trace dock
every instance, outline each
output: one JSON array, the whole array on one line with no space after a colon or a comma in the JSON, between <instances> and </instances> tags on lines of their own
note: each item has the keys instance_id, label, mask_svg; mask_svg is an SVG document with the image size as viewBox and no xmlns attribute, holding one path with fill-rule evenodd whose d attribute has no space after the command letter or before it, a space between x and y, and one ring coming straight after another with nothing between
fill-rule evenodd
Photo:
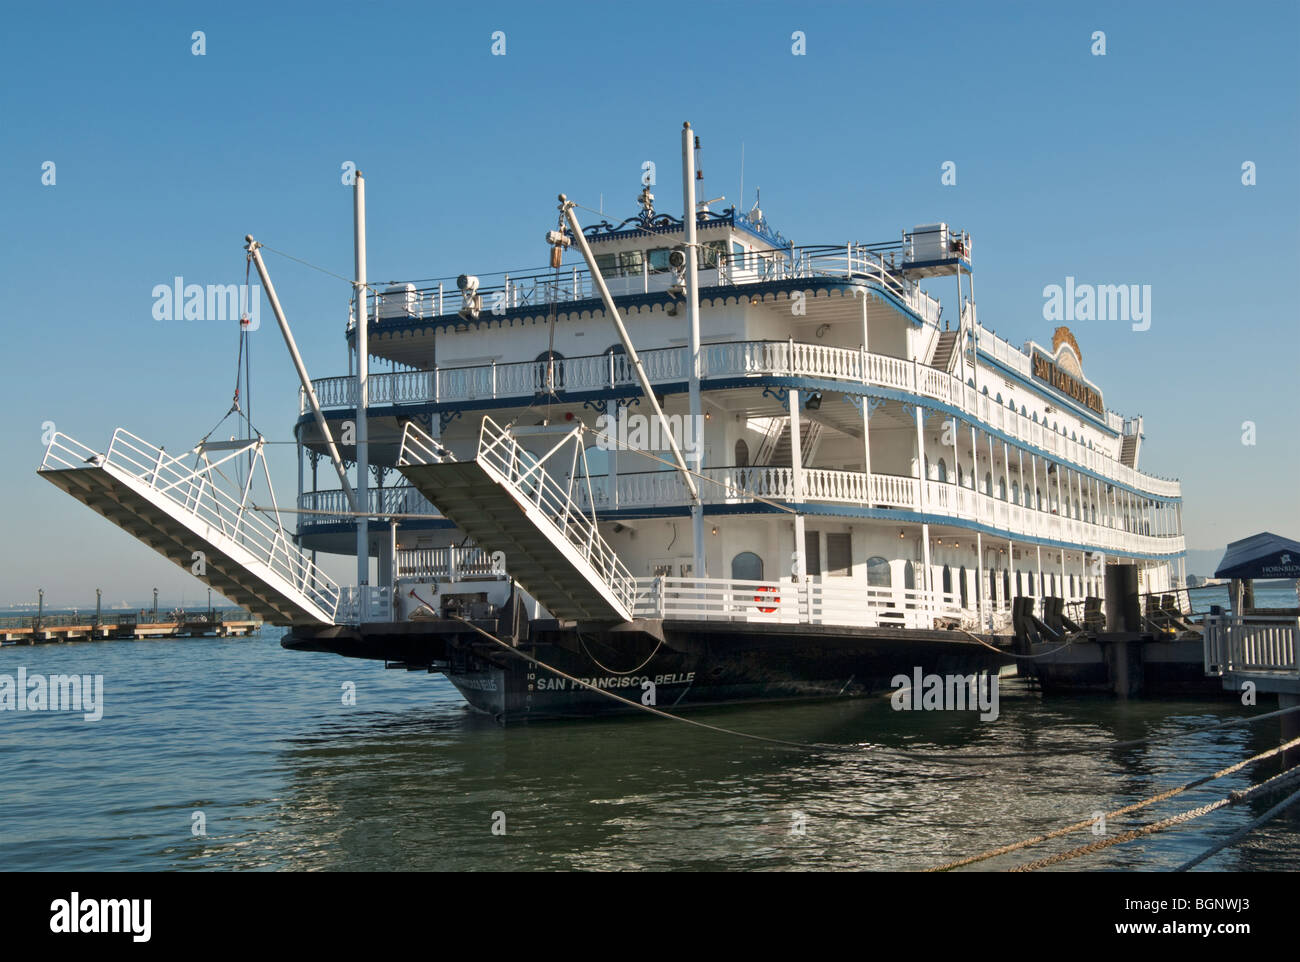
<instances>
[{"instance_id":1,"label":"dock","mask_svg":"<svg viewBox=\"0 0 1300 962\"><path fill-rule=\"evenodd\" d=\"M26 645L113 640L151 640L210 637L245 637L259 631L263 623L261 619L244 612L204 611L164 614L146 611L143 618L136 613L109 615L100 618L72 615L0 619L0 643Z\"/></svg>"}]
</instances>

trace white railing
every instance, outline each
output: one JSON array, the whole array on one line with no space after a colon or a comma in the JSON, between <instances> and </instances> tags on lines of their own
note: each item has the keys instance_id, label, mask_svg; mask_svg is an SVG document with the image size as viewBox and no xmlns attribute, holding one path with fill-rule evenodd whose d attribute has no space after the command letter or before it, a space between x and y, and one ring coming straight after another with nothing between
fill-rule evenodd
<instances>
[{"instance_id":1,"label":"white railing","mask_svg":"<svg viewBox=\"0 0 1300 962\"><path fill-rule=\"evenodd\" d=\"M964 383L957 375L899 358L846 348L787 341L741 341L704 345L701 354L703 377L805 376L897 389L955 406L992 428L1113 481L1161 497L1180 497L1179 482L1147 475L1120 463L1116 458L1062 434ZM552 386L564 392L635 386L637 377L623 355L605 354L558 359L372 375L369 381L372 405L470 402L488 399L530 397ZM651 381L661 383L687 379L687 353L684 347L651 349L639 354ZM312 382L323 408L350 407L355 404L355 378L335 377ZM982 345L997 344L1017 355L1028 367L1028 357L999 340L981 340ZM306 399L302 394L299 411L306 413Z\"/></svg>"},{"instance_id":2,"label":"white railing","mask_svg":"<svg viewBox=\"0 0 1300 962\"><path fill-rule=\"evenodd\" d=\"M89 464L112 467L147 485L154 494L162 496L211 528L211 534L234 542L330 616L336 611L340 588L297 547L282 526L267 519L264 512L254 509L248 500L255 465L266 471L259 439L236 452L224 447L214 468L200 445L176 457L120 428L115 431L106 454L99 454L61 433L51 438L41 468L85 468ZM249 459L243 469L249 473L239 499L222 489L222 482L231 483L219 470L223 461L233 474L233 462ZM195 459L194 465L184 463L186 458Z\"/></svg>"},{"instance_id":3,"label":"white railing","mask_svg":"<svg viewBox=\"0 0 1300 962\"><path fill-rule=\"evenodd\" d=\"M379 622L391 622L397 620L394 605L394 589L390 586L347 586L341 589L341 595L336 620L337 624L355 624Z\"/></svg>"},{"instance_id":4,"label":"white railing","mask_svg":"<svg viewBox=\"0 0 1300 962\"><path fill-rule=\"evenodd\" d=\"M1112 526L1030 508L947 482L925 481L926 503L920 502L921 480L912 477L821 469L804 469L804 491L801 499L795 492L793 467L770 466L705 468L698 486L704 504L735 504L767 499L782 502L800 501L849 504L862 507L895 508L981 522L1016 535L1082 544L1116 554L1178 554L1186 543L1181 535L1143 535ZM619 473L617 505L620 509L689 504L689 497L679 473L671 471ZM612 507L609 476L591 477L591 488L597 510ZM583 486L575 496L585 510L592 505Z\"/></svg>"},{"instance_id":5,"label":"white railing","mask_svg":"<svg viewBox=\"0 0 1300 962\"><path fill-rule=\"evenodd\" d=\"M938 322L939 302L897 272L895 265L869 246L850 244L806 247L777 251L724 256L719 264L700 267L700 288L743 286L762 282L829 278L873 283L897 298L930 325ZM559 273L550 269L535 269L519 272L479 274L478 309L483 312L573 303L599 297L587 268L574 267ZM453 279L447 278L422 288L391 291L379 296L378 325L410 319L440 318L458 314L467 304ZM602 275L612 295L620 296L666 290L674 276L666 270L651 270L645 261L639 269L608 268Z\"/></svg>"},{"instance_id":6,"label":"white railing","mask_svg":"<svg viewBox=\"0 0 1300 962\"><path fill-rule=\"evenodd\" d=\"M409 485L394 485L386 487L371 487L368 492L368 509L375 517L385 517L395 515L420 515L432 518L441 516L437 508L415 488ZM345 492L340 489L327 489L315 491L303 492L298 498L298 510L311 513L301 515L300 525L331 524L351 520L351 507Z\"/></svg>"},{"instance_id":7,"label":"white railing","mask_svg":"<svg viewBox=\"0 0 1300 962\"><path fill-rule=\"evenodd\" d=\"M951 593L875 587L813 579L802 583L762 581L657 577L637 579L636 617L675 620L710 620L789 624L810 624L864 627L898 627L930 629L936 627L936 619L959 621L963 613L958 595Z\"/></svg>"},{"instance_id":8,"label":"white railing","mask_svg":"<svg viewBox=\"0 0 1300 962\"><path fill-rule=\"evenodd\" d=\"M539 509L540 519L552 528L554 534L573 547L626 609L632 610L636 595L635 579L611 547L600 534L589 504L585 508L575 497L578 478L571 476L567 487L556 481L536 458L519 444L514 435L484 416L476 460ZM580 433L575 430L570 441L576 446L575 455L583 455Z\"/></svg>"},{"instance_id":9,"label":"white railing","mask_svg":"<svg viewBox=\"0 0 1300 962\"><path fill-rule=\"evenodd\" d=\"M1300 646L1296 643L1300 635L1300 618L1289 616L1256 616L1206 615L1203 624L1205 674L1222 675L1227 672L1276 672L1300 676Z\"/></svg>"},{"instance_id":10,"label":"white railing","mask_svg":"<svg viewBox=\"0 0 1300 962\"><path fill-rule=\"evenodd\" d=\"M500 554L489 553L476 546L452 546L435 548L400 549L397 553L398 569L402 577L433 578L457 581L467 578L505 578L503 558Z\"/></svg>"}]
</instances>

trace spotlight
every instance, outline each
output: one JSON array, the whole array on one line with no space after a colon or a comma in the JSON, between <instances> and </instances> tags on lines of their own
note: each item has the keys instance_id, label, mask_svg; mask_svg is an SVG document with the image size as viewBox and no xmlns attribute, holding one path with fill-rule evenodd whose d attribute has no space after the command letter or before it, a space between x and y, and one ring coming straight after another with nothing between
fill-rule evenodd
<instances>
[{"instance_id":1,"label":"spotlight","mask_svg":"<svg viewBox=\"0 0 1300 962\"><path fill-rule=\"evenodd\" d=\"M811 411L815 411L820 409L822 402L822 394L818 391L809 396L804 405L805 410Z\"/></svg>"},{"instance_id":2,"label":"spotlight","mask_svg":"<svg viewBox=\"0 0 1300 962\"><path fill-rule=\"evenodd\" d=\"M457 285L462 295L463 305L457 313L467 321L477 320L481 309L481 299L477 293L479 285L479 280L476 276L463 274L457 278Z\"/></svg>"}]
</instances>

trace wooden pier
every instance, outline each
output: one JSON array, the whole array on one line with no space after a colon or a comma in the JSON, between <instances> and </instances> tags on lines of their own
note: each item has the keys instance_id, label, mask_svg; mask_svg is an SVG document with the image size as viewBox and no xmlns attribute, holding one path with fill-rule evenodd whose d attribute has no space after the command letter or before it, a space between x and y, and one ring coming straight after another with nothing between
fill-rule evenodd
<instances>
[{"instance_id":1,"label":"wooden pier","mask_svg":"<svg viewBox=\"0 0 1300 962\"><path fill-rule=\"evenodd\" d=\"M30 617L7 619L0 623L0 643L25 645L112 640L153 640L208 637L245 637L260 630L263 623L261 619L246 612L205 612L163 614L145 612L143 618L135 614L105 616L99 619L64 615L41 618Z\"/></svg>"}]
</instances>

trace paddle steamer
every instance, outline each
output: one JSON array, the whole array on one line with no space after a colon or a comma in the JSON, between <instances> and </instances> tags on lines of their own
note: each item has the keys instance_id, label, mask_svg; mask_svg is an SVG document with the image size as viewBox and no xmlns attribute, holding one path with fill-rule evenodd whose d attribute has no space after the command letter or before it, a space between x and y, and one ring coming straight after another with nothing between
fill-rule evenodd
<instances>
[{"instance_id":1,"label":"paddle steamer","mask_svg":"<svg viewBox=\"0 0 1300 962\"><path fill-rule=\"evenodd\" d=\"M1137 565L1142 593L1167 590L1181 574L1183 547L1180 483L1140 471L1143 419L1110 412L1072 333L1062 326L1015 345L982 325L975 305L972 237L941 222L916 227L887 242L795 245L759 209L696 202L696 140L683 131L683 217L659 211L648 186L629 219L580 224L578 206L562 197L544 268L506 274L465 262L440 280L371 287L365 283L364 178L357 181L357 291L347 329L348 373L303 383L298 423L298 523L290 544L279 514L258 513L272 547L247 558L182 515L203 500L214 445L195 447L195 468L160 496L120 489L98 505L75 475L120 464L104 488L159 487L164 455L132 437L130 465L93 452L84 464L46 455L45 474L120 523L123 501L152 528L155 546L188 567L197 541L221 558L204 579L273 622L292 625L282 644L445 674L472 706L504 719L591 714L649 703L664 708L752 699L844 696L886 690L897 673L971 674L1005 665L1013 598L1101 599L1108 564ZM338 587L316 565L320 553L357 555L359 585ZM294 357L293 341L253 239L248 243ZM50 451L90 452L59 436Z\"/></svg>"}]
</instances>

